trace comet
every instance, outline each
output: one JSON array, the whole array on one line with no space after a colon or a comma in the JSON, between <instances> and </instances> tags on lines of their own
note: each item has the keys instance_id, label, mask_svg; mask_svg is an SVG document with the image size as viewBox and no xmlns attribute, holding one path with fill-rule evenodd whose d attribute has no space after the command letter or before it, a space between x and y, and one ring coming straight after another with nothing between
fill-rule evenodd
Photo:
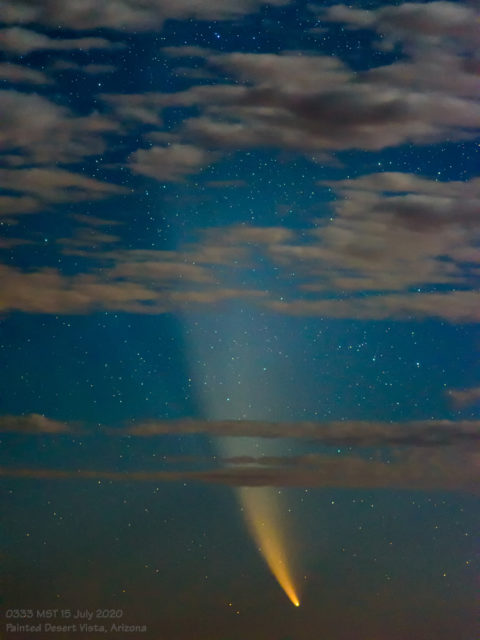
<instances>
[{"instance_id":1,"label":"comet","mask_svg":"<svg viewBox=\"0 0 480 640\"><path fill-rule=\"evenodd\" d=\"M286 527L282 520L282 513L278 495L273 489L266 487L255 488L243 487L238 490L239 498L247 525L253 538L258 545L258 549L279 584L293 605L299 607L300 603L294 583L287 555L287 542L285 534Z\"/></svg>"},{"instance_id":2,"label":"comet","mask_svg":"<svg viewBox=\"0 0 480 640\"><path fill-rule=\"evenodd\" d=\"M209 330L202 331L201 323L196 319L185 317L193 374L200 383L197 390L205 417L211 420L260 420L274 417L270 410L267 414L264 406L282 406L273 379L271 387L265 394L258 395L262 385L257 384L256 367L256 352L249 343L249 334L256 335L256 328L244 323L250 322L246 315L233 309L222 316L221 343L230 346L227 350L211 350L205 337ZM273 487L242 486L234 489L248 531L264 561L294 607L300 607L300 599L293 569L297 560L298 547L291 532L288 506L284 501L286 497ZM227 460L244 456L252 460L262 456L280 456L284 454L284 444L263 438L230 436L226 435L215 439L215 448L228 467L231 463ZM253 461L249 466L258 466Z\"/></svg>"}]
</instances>

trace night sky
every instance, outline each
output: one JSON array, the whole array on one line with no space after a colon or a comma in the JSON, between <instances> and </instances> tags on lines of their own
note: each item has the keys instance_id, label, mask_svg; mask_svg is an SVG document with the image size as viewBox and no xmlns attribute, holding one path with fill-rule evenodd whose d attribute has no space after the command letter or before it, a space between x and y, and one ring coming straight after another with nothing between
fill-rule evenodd
<instances>
[{"instance_id":1,"label":"night sky","mask_svg":"<svg viewBox=\"0 0 480 640\"><path fill-rule=\"evenodd\" d=\"M356 6L291 0L87 0L0 0L0 401L3 579L1 638L200 640L474 640L479 637L480 301L480 12L477 2L359 2ZM93 612L92 620L69 618L67 612ZM122 611L122 618L99 618L103 610ZM40 617L45 610L58 610L52 620Z\"/></svg>"}]
</instances>

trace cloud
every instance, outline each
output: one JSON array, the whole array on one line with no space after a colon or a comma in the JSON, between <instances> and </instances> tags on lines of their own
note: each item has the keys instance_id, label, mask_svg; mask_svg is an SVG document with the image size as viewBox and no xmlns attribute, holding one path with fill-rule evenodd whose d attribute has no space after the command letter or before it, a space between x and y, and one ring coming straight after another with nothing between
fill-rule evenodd
<instances>
[{"instance_id":1,"label":"cloud","mask_svg":"<svg viewBox=\"0 0 480 640\"><path fill-rule=\"evenodd\" d=\"M403 61L375 68L359 75L374 84L392 85L409 91L428 92L473 99L478 96L478 63L470 56L466 56L442 49L432 49L424 52L413 60Z\"/></svg>"},{"instance_id":2,"label":"cloud","mask_svg":"<svg viewBox=\"0 0 480 640\"><path fill-rule=\"evenodd\" d=\"M104 428L105 433L112 436L147 437L170 434L180 435L201 434L218 437L239 436L274 438L292 438L343 449L343 454L314 453L292 456L233 457L220 460L194 457L167 459L170 469L173 464L181 464L181 470L138 471L132 470L124 472L105 470L37 469L1 468L0 476L41 479L86 479L126 482L195 482L221 484L234 486L331 487L329 488L460 491L478 493L478 468L480 457L473 445L480 439L480 421L466 421L430 420L400 423L357 421L314 422L210 421L185 419L174 421L147 421L124 428ZM62 423L37 414L25 416L0 416L0 430L26 434L47 433L75 433L80 425ZM88 431L82 426L84 436L88 436Z\"/></svg>"},{"instance_id":3,"label":"cloud","mask_svg":"<svg viewBox=\"0 0 480 640\"><path fill-rule=\"evenodd\" d=\"M241 53L221 53L194 47L165 47L164 53L183 62L185 58L200 58L203 70L215 74L220 83L199 84L180 92L119 95L102 94L101 98L119 121L161 127L163 111L170 107L196 107L198 115L186 117L174 131L151 131L147 137L151 140L196 149L195 153L265 147L303 153L321 163L333 164L332 153L355 149L375 151L410 143L426 145L447 140L460 141L477 137L480 126L480 107L477 100L478 76L476 64L456 51L433 47L419 56L406 58L400 62L359 72L352 70L337 57L288 50L277 54ZM158 167L148 167L149 174L157 175ZM145 162L144 151L139 152Z\"/></svg>"},{"instance_id":4,"label":"cloud","mask_svg":"<svg viewBox=\"0 0 480 640\"><path fill-rule=\"evenodd\" d=\"M73 214L71 217L79 223L95 227L108 226L115 226L120 225L123 223L117 220L101 218L87 214Z\"/></svg>"},{"instance_id":5,"label":"cloud","mask_svg":"<svg viewBox=\"0 0 480 640\"><path fill-rule=\"evenodd\" d=\"M383 36L379 46L385 49L390 49L399 41L410 49L414 47L451 46L455 48L478 47L480 40L478 29L479 14L475 7L455 2L441 1L419 3L408 2L394 6L383 6L376 9L353 9L349 6L340 4L331 6L325 9L318 7L322 21L342 22L355 29L373 29Z\"/></svg>"},{"instance_id":6,"label":"cloud","mask_svg":"<svg viewBox=\"0 0 480 640\"><path fill-rule=\"evenodd\" d=\"M55 241L65 247L73 248L80 247L86 247L92 250L96 250L102 247L102 245L108 245L119 242L122 238L111 234L103 233L90 227L80 227L75 230L73 236L63 238L59 238Z\"/></svg>"},{"instance_id":7,"label":"cloud","mask_svg":"<svg viewBox=\"0 0 480 640\"><path fill-rule=\"evenodd\" d=\"M205 481L237 486L319 487L357 489L394 489L431 491L432 490L455 490L478 494L478 456L465 451L458 452L454 455L439 451L417 451L413 450L397 455L386 461L352 455L342 456L331 456L319 454L302 456L291 459L276 460L278 466L271 466L276 462L270 459L266 467L261 465L261 459L255 459L256 466L231 467L224 469L196 473L196 478Z\"/></svg>"},{"instance_id":8,"label":"cloud","mask_svg":"<svg viewBox=\"0 0 480 640\"><path fill-rule=\"evenodd\" d=\"M0 467L0 476L14 478L73 480L97 480L128 482L195 482L233 486L310 487L348 489L386 489L416 491L459 491L478 494L478 455L467 452L460 452L454 456L440 452L413 451L387 461L375 460L352 456L337 456L317 455L278 460L279 466L262 466L261 462L255 466L232 466L201 471L129 471L30 469Z\"/></svg>"},{"instance_id":9,"label":"cloud","mask_svg":"<svg viewBox=\"0 0 480 640\"><path fill-rule=\"evenodd\" d=\"M34 163L38 164L61 163L79 161L86 157L102 153L107 148L103 135L118 131L118 124L96 113L79 117L72 113L68 108L58 105L44 97L34 93L27 94L14 90L0 90L0 109L2 116L0 123L0 143L5 153L12 152L24 164Z\"/></svg>"},{"instance_id":10,"label":"cloud","mask_svg":"<svg viewBox=\"0 0 480 640\"><path fill-rule=\"evenodd\" d=\"M76 314L89 312L97 309L137 311L144 305L156 300L158 296L155 292L141 285L127 282L107 283L92 275L79 275L72 277L63 276L57 270L48 268L27 272L4 265L0 265L0 282L2 290L2 296L0 300L0 311L18 310L30 313Z\"/></svg>"},{"instance_id":11,"label":"cloud","mask_svg":"<svg viewBox=\"0 0 480 640\"><path fill-rule=\"evenodd\" d=\"M16 246L26 245L29 244L33 244L32 240L11 237L7 238L3 237L4 238L0 237L0 249L10 249Z\"/></svg>"},{"instance_id":12,"label":"cloud","mask_svg":"<svg viewBox=\"0 0 480 640\"><path fill-rule=\"evenodd\" d=\"M120 311L143 314L158 314L175 312L193 305L215 305L232 299L245 300L263 298L266 294L261 291L220 286L210 283L208 273L203 270L172 262L140 265L129 264L114 266L111 271L99 269L92 273L81 273L74 276L67 276L52 268L42 268L31 271L25 271L6 265L0 265L0 286L2 293L0 300L0 313L17 310L29 313L62 314L82 314L102 310ZM63 253L91 257L91 249L82 253L82 249L76 246L64 248Z\"/></svg>"},{"instance_id":13,"label":"cloud","mask_svg":"<svg viewBox=\"0 0 480 640\"><path fill-rule=\"evenodd\" d=\"M66 423L59 421L50 419L40 414L33 413L21 416L7 415L0 416L0 432L9 432L33 434L50 434L69 433L73 432L74 428Z\"/></svg>"},{"instance_id":14,"label":"cloud","mask_svg":"<svg viewBox=\"0 0 480 640\"><path fill-rule=\"evenodd\" d=\"M0 29L0 48L9 53L17 55L23 55L40 50L81 50L104 49L113 49L125 46L119 43L113 43L103 38L94 37L67 39L51 38L43 34L33 31L18 27L12 27L10 28Z\"/></svg>"},{"instance_id":15,"label":"cloud","mask_svg":"<svg viewBox=\"0 0 480 640\"><path fill-rule=\"evenodd\" d=\"M175 282L179 283L183 281L190 283L216 283L211 273L205 268L198 265L172 261L162 261L158 259L154 261L130 261L120 262L110 270L109 277L114 278L122 278L130 280L150 281Z\"/></svg>"},{"instance_id":16,"label":"cloud","mask_svg":"<svg viewBox=\"0 0 480 640\"><path fill-rule=\"evenodd\" d=\"M215 156L199 147L183 144L172 144L164 147L155 146L148 149L141 149L135 152L130 156L129 167L135 173L143 175L162 181L168 181L179 182L184 180L185 176L197 173L214 160Z\"/></svg>"},{"instance_id":17,"label":"cloud","mask_svg":"<svg viewBox=\"0 0 480 640\"><path fill-rule=\"evenodd\" d=\"M206 182L204 186L215 188L223 188L227 189L232 188L238 189L236 188L247 186L247 181L240 179L236 180L211 180Z\"/></svg>"},{"instance_id":18,"label":"cloud","mask_svg":"<svg viewBox=\"0 0 480 640\"><path fill-rule=\"evenodd\" d=\"M480 262L478 246L480 227L477 213L480 207L480 180L442 182L400 172L383 172L340 181L322 181L320 185L329 187L337 197L330 204L335 216L317 220L317 227L309 231L310 241L273 243L266 250L271 260L287 272L295 269L299 283L298 297L300 292L325 294L325 298L295 297L295 291L289 301L270 301L266 303L271 309L294 315L314 315L344 318L391 318L440 317L453 322L474 321L478 318L478 293L472 286L474 282L474 266ZM331 292L338 294L332 299Z\"/></svg>"},{"instance_id":19,"label":"cloud","mask_svg":"<svg viewBox=\"0 0 480 640\"><path fill-rule=\"evenodd\" d=\"M356 73L335 57L287 52L279 54L231 53L206 55L205 63L224 77L227 72L236 84L199 86L168 96L168 103L186 106L196 105L200 111L198 116L185 119L178 131L178 138L211 148L228 149L270 147L312 154L324 153L323 161L329 161L329 152L357 149L376 151L406 143L429 144L446 140L460 140L476 137L480 124L480 108L470 89L476 80L473 68L468 74L465 64L462 80L463 91L451 93L456 83L444 81L444 74L429 75L428 86L422 85L420 79L429 69L424 64L418 69L416 60L408 64L409 75L417 75L419 81L409 86L399 68ZM452 70L461 64L456 60L449 65Z\"/></svg>"},{"instance_id":20,"label":"cloud","mask_svg":"<svg viewBox=\"0 0 480 640\"><path fill-rule=\"evenodd\" d=\"M427 420L398 423L351 420L323 422L306 421L298 422L278 422L233 420L215 421L189 420L185 419L176 421L163 421L151 420L120 429L110 429L111 434L145 437L172 434L178 435L195 434L205 434L211 436L228 437L279 438L301 439L333 446L378 447L390 447L405 446L428 447L458 445L480 441L480 421Z\"/></svg>"},{"instance_id":21,"label":"cloud","mask_svg":"<svg viewBox=\"0 0 480 640\"><path fill-rule=\"evenodd\" d=\"M6 81L13 84L28 84L43 85L50 84L52 81L47 75L42 72L23 66L10 63L0 63L0 81Z\"/></svg>"},{"instance_id":22,"label":"cloud","mask_svg":"<svg viewBox=\"0 0 480 640\"><path fill-rule=\"evenodd\" d=\"M166 98L163 94L156 92L146 92L141 94L101 94L100 97L112 110L116 118L122 122L141 123L139 124L162 126L161 112L166 102Z\"/></svg>"},{"instance_id":23,"label":"cloud","mask_svg":"<svg viewBox=\"0 0 480 640\"><path fill-rule=\"evenodd\" d=\"M69 70L92 75L111 73L116 71L116 67L108 64L93 64L81 65L70 60L56 60L50 68L54 71L60 71Z\"/></svg>"},{"instance_id":24,"label":"cloud","mask_svg":"<svg viewBox=\"0 0 480 640\"><path fill-rule=\"evenodd\" d=\"M462 408L477 404L480 400L480 387L471 387L473 388L457 389L450 389L446 392L449 398L456 407Z\"/></svg>"},{"instance_id":25,"label":"cloud","mask_svg":"<svg viewBox=\"0 0 480 640\"><path fill-rule=\"evenodd\" d=\"M66 280L58 273L63 312L73 312L66 292L81 291L79 309L105 308L94 292L104 290L113 296L111 303L118 310L143 313L161 313L190 304L214 305L238 297L281 314L340 318L408 320L435 317L452 322L470 322L478 320L480 295L474 285L480 259L478 245L480 234L477 212L480 206L480 179L444 182L401 172L381 172L353 179L321 182L337 196L329 205L334 215L317 220L313 228L292 230L285 226L234 225L197 230L199 238L172 251L106 249L104 245L121 240L119 236L84 230L70 238L61 238L64 253L82 256L95 262L91 269L88 289L93 295L85 297L85 284L80 273L78 280ZM123 188L58 169L37 168L20 170L0 169L0 186L19 192L19 197L7 196L0 204L7 216L34 207L106 197L125 192ZM185 160L185 144L163 148L173 154L155 157L156 175L168 179L180 179L181 174L194 167ZM232 282L246 283L252 265L256 265L256 290L247 289L245 284L232 286ZM271 289L271 269L275 271L275 286L289 285L280 298ZM26 286L35 272L15 274ZM14 308L28 309L23 301L14 298ZM89 226L89 217L77 217L78 221Z\"/></svg>"},{"instance_id":26,"label":"cloud","mask_svg":"<svg viewBox=\"0 0 480 640\"><path fill-rule=\"evenodd\" d=\"M113 195L126 193L126 189L118 185L107 183L59 168L32 168L28 169L0 169L0 186L11 191L27 194L17 198L3 199L5 213L14 213L31 212L35 207L39 207L39 201L44 204L56 204L66 202L76 202L100 199Z\"/></svg>"},{"instance_id":27,"label":"cloud","mask_svg":"<svg viewBox=\"0 0 480 640\"><path fill-rule=\"evenodd\" d=\"M56 28L60 26L69 29L89 30L99 28L107 28L121 30L158 30L167 19L231 20L256 11L266 3L261 0L188 0L142 0L104 0L100 3L95 0L83 0L80 4L74 0L44 0L33 5L25 0L6 0L2 9L2 20L8 23L34 23ZM287 0L269 0L269 6L281 6L287 4Z\"/></svg>"},{"instance_id":28,"label":"cloud","mask_svg":"<svg viewBox=\"0 0 480 640\"><path fill-rule=\"evenodd\" d=\"M453 323L461 323L478 322L480 318L480 293L476 291L454 291L446 293L415 293L399 295L388 294L365 297L353 297L342 300L338 299L309 300L301 299L289 301L265 301L264 305L273 311L288 315L306 317L325 317L362 320L402 320L409 321L427 318L438 318ZM358 288L362 288L361 279Z\"/></svg>"},{"instance_id":29,"label":"cloud","mask_svg":"<svg viewBox=\"0 0 480 640\"><path fill-rule=\"evenodd\" d=\"M152 438L168 435L184 436L197 435L226 438L284 439L313 443L324 446L363 449L378 449L398 452L413 448L424 449L441 449L446 447L464 450L470 450L475 442L480 441L480 420L421 420L404 422L351 420L325 421L284 421L280 422L245 420L208 420L183 418L176 420L146 420L132 423L124 427L103 427L104 433L116 437L127 437ZM81 426L77 423L59 422L38 414L31 414L24 416L0 415L0 431L18 431L31 433L42 432L76 431ZM279 458L263 455L259 458L247 458L229 459L228 463L243 464L292 464L293 457ZM84 436L94 433L82 427Z\"/></svg>"},{"instance_id":30,"label":"cloud","mask_svg":"<svg viewBox=\"0 0 480 640\"><path fill-rule=\"evenodd\" d=\"M226 227L217 227L203 231L210 242L211 241L225 244L240 245L245 244L266 245L283 243L295 238L295 234L293 230L280 226L262 227L246 224L239 224Z\"/></svg>"},{"instance_id":31,"label":"cloud","mask_svg":"<svg viewBox=\"0 0 480 640\"><path fill-rule=\"evenodd\" d=\"M238 263L244 264L248 254L245 247L224 245L222 234L212 234L209 230L204 232L208 241L186 244L177 251L163 251L143 249L133 250L125 250L119 249L99 254L95 257L113 262L122 270L131 270L141 274L143 269L141 265L145 263L149 265L158 264L162 265L169 263L180 266L185 265L194 266L198 264L234 266ZM205 271L191 271L197 275L196 280L199 281L198 275L201 273L200 279L209 282L215 282L213 276L205 278ZM151 268L147 265L146 272Z\"/></svg>"},{"instance_id":32,"label":"cloud","mask_svg":"<svg viewBox=\"0 0 480 640\"><path fill-rule=\"evenodd\" d=\"M34 213L40 210L43 205L36 198L29 196L0 196L0 217ZM0 168L0 176L2 170ZM7 188L4 181L5 188ZM1 177L0 182L1 184Z\"/></svg>"}]
</instances>

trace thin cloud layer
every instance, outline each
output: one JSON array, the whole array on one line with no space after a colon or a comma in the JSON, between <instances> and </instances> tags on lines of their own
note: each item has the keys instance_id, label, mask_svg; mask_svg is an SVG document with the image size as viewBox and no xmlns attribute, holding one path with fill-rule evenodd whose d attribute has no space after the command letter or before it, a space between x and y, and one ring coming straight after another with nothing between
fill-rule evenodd
<instances>
[{"instance_id":1,"label":"thin cloud layer","mask_svg":"<svg viewBox=\"0 0 480 640\"><path fill-rule=\"evenodd\" d=\"M241 486L319 487L360 489L384 489L462 491L478 494L478 467L480 459L472 445L480 439L480 422L437 420L397 423L358 421L273 423L261 421L215 421L193 420L163 421L154 420L119 429L104 429L104 434L112 436L147 437L170 434L180 435L201 434L218 437L292 438L351 451L348 455L313 453L295 456L280 456L240 457L221 460L191 457L166 459L170 469L155 471L130 470L123 472L95 469L75 470L0 468L0 477L71 480L89 479L125 482L197 482ZM4 416L0 418L0 431L24 434L48 434L77 433L81 430L85 438L90 433L83 425L62 423L37 414L24 416ZM171 469L173 464L182 464L182 470ZM368 448L368 457L362 453L362 448Z\"/></svg>"},{"instance_id":2,"label":"thin cloud layer","mask_svg":"<svg viewBox=\"0 0 480 640\"><path fill-rule=\"evenodd\" d=\"M480 440L480 420L426 420L397 423L391 422L352 420L330 421L290 421L280 422L237 420L205 420L181 419L179 420L156 420L142 421L126 427L104 427L104 433L116 437L132 437L147 438L168 435L186 436L199 434L214 437L250 438L303 440L321 445L363 448L395 449L399 447L408 448L433 448L454 447L463 449ZM0 430L4 431L34 433L38 432L53 433L61 431L75 432L81 425L53 420L37 414L31 414L24 416L0 415ZM276 458L261 457L262 464L275 464ZM241 463L256 461L243 458L232 462ZM84 436L89 434L88 428L81 426Z\"/></svg>"},{"instance_id":3,"label":"thin cloud layer","mask_svg":"<svg viewBox=\"0 0 480 640\"><path fill-rule=\"evenodd\" d=\"M122 48L124 45L111 42L103 38L94 38L96 37L66 39L52 38L37 32L18 27L11 27L13 28L0 29L0 49L12 54L19 55L23 55L40 50L76 50L107 49Z\"/></svg>"},{"instance_id":4,"label":"thin cloud layer","mask_svg":"<svg viewBox=\"0 0 480 640\"><path fill-rule=\"evenodd\" d=\"M480 293L476 291L455 291L448 293L415 293L400 295L389 294L366 297L353 297L343 300L335 299L311 300L299 299L291 301L266 301L265 305L273 311L288 315L304 317L325 317L345 319L372 320L393 320L416 321L420 319L431 318L441 319L453 323L461 323L478 322L480 318Z\"/></svg>"},{"instance_id":5,"label":"thin cloud layer","mask_svg":"<svg viewBox=\"0 0 480 640\"><path fill-rule=\"evenodd\" d=\"M3 200L5 212L15 213L16 207L21 212L30 212L41 205L56 204L66 202L77 202L101 199L113 195L125 194L126 189L120 186L100 181L83 175L58 168L30 168L28 169L0 169L0 187L20 194L17 199L13 197L8 200Z\"/></svg>"},{"instance_id":6,"label":"thin cloud layer","mask_svg":"<svg viewBox=\"0 0 480 640\"><path fill-rule=\"evenodd\" d=\"M28 272L6 265L0 265L0 286L2 293L0 300L0 312L21 311L29 313L60 314L84 314L100 310L119 311L149 315L176 312L197 305L216 305L229 300L251 300L262 299L265 295L263 291L217 286L204 269L178 263L156 263L151 264L121 265L109 272L100 269L97 273L81 273L74 276L65 276L58 269L46 268ZM88 241L88 237L63 250L66 255L90 255L81 251ZM115 242L116 238L108 237L108 242ZM209 285L199 289L198 283Z\"/></svg>"},{"instance_id":7,"label":"thin cloud layer","mask_svg":"<svg viewBox=\"0 0 480 640\"><path fill-rule=\"evenodd\" d=\"M462 389L450 389L446 392L449 398L454 405L458 408L464 408L469 406L474 405L480 402L480 386L478 387L474 387Z\"/></svg>"},{"instance_id":8,"label":"thin cloud layer","mask_svg":"<svg viewBox=\"0 0 480 640\"><path fill-rule=\"evenodd\" d=\"M0 416L0 432L9 432L31 434L52 434L71 433L75 431L75 427L66 423L48 418L40 414L33 413L21 416L8 415Z\"/></svg>"},{"instance_id":9,"label":"thin cloud layer","mask_svg":"<svg viewBox=\"0 0 480 640\"><path fill-rule=\"evenodd\" d=\"M255 466L233 466L202 471L147 471L69 470L14 468L0 467L0 476L12 478L27 478L43 480L102 480L110 482L195 482L233 486L305 487L367 490L380 489L418 491L457 491L478 494L478 457L470 453L463 453L452 458L441 453L412 452L388 461L372 460L354 456L333 457L324 455L309 456L278 460L280 466L262 466L261 462Z\"/></svg>"},{"instance_id":10,"label":"thin cloud layer","mask_svg":"<svg viewBox=\"0 0 480 640\"><path fill-rule=\"evenodd\" d=\"M45 73L16 64L8 63L0 63L0 81L5 81L14 84L22 84L45 85L50 84L52 81Z\"/></svg>"},{"instance_id":11,"label":"thin cloud layer","mask_svg":"<svg viewBox=\"0 0 480 640\"><path fill-rule=\"evenodd\" d=\"M187 175L197 173L205 166L209 165L215 157L210 154L201 148L190 145L182 144L173 144L165 147L155 146L145 150L141 149L132 154L129 165L133 172L139 174L154 178L161 181L169 181L175 182L182 181Z\"/></svg>"},{"instance_id":12,"label":"thin cloud layer","mask_svg":"<svg viewBox=\"0 0 480 640\"><path fill-rule=\"evenodd\" d=\"M397 423L364 421L300 422L276 422L236 420L224 421L183 420L175 421L156 421L152 420L121 429L110 430L111 434L145 437L170 434L205 434L210 436L227 437L280 438L302 439L327 445L337 445L361 447L377 447L414 446L422 447L459 445L480 440L480 421L465 421L431 420Z\"/></svg>"},{"instance_id":13,"label":"thin cloud layer","mask_svg":"<svg viewBox=\"0 0 480 640\"><path fill-rule=\"evenodd\" d=\"M29 24L34 23L56 28L60 27L79 30L88 30L100 28L139 30L149 31L161 28L166 19L230 20L256 11L266 3L261 0L198 0L193 3L189 0L178 0L174 3L167 0L144 0L140 3L136 0L105 0L99 4L96 0L85 0L79 3L74 0L43 0L39 2L26 2L22 0L7 0L2 8L3 13L2 18L7 23ZM270 0L268 4L272 6L280 6L287 4L287 0Z\"/></svg>"}]
</instances>

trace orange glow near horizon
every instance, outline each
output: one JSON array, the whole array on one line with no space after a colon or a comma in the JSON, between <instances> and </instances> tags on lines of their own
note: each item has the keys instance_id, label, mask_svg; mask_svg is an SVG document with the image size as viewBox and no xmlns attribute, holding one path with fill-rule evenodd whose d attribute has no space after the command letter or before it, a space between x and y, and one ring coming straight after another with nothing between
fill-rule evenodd
<instances>
[{"instance_id":1,"label":"orange glow near horizon","mask_svg":"<svg viewBox=\"0 0 480 640\"><path fill-rule=\"evenodd\" d=\"M268 566L287 596L295 607L299 607L300 603L294 583L287 557L287 537L285 533L286 525L280 506L278 493L270 488L251 488L243 487L238 490L245 518L250 531L258 547Z\"/></svg>"}]
</instances>

